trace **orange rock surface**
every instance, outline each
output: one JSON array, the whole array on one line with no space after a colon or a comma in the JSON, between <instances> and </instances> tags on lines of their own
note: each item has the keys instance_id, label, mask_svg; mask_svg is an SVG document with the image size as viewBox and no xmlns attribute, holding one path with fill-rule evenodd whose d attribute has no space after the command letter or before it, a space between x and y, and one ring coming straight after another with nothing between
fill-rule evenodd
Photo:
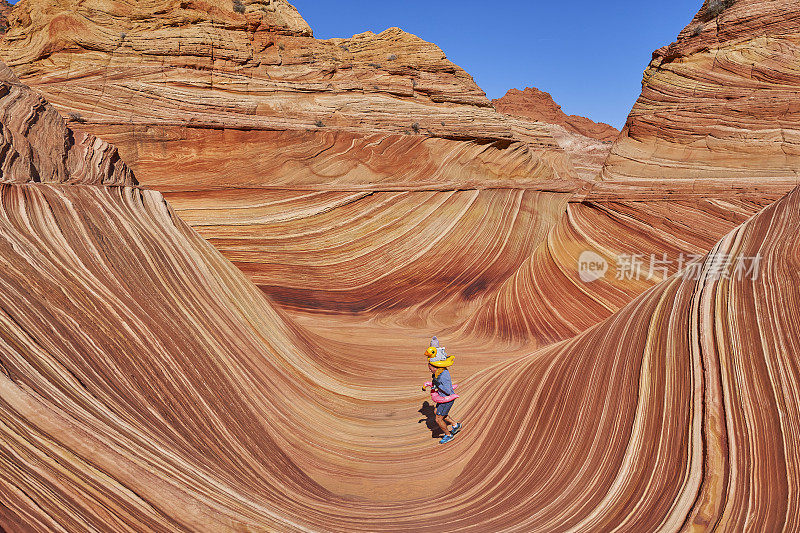
<instances>
[{"instance_id":1,"label":"orange rock surface","mask_svg":"<svg viewBox=\"0 0 800 533\"><path fill-rule=\"evenodd\" d=\"M568 155L578 175L583 179L592 180L596 179L611 149L611 142L615 140L620 132L608 124L598 123L584 117L573 115L566 115L553 100L550 94L534 88L527 88L523 91L513 89L500 99L493 100L494 107L504 114L525 120L543 124L559 145Z\"/></svg>"},{"instance_id":2,"label":"orange rock surface","mask_svg":"<svg viewBox=\"0 0 800 533\"><path fill-rule=\"evenodd\" d=\"M759 191L757 179L723 187L713 182L687 189L683 183L622 185L617 182L588 183L600 167L594 139L576 136L557 125L498 114L466 72L447 61L439 48L398 30L319 42L287 3L213 3L214 10L183 3L163 15L148 4L55 5L32 1L16 8L10 33L0 44L0 52L23 78L49 97L70 119L71 126L96 132L117 145L144 185L162 191L186 220L283 307L293 311L382 317L407 325L453 328L519 340L535 330L536 345L571 336L618 309L652 282L606 295L599 284L554 295L519 280L532 281L526 271L564 272L584 248L602 249L611 260L618 253L697 252L796 183L785 180ZM615 214L622 199L632 201L646 239L632 231L628 214ZM610 212L616 233L606 233L596 220L575 213ZM539 309L534 314L504 305L509 287L515 287L511 301L537 294L523 309ZM712 206L733 205L733 216L713 206L711 211L683 208L706 196ZM446 120L410 129L407 117L420 115ZM708 216L707 232L698 243L695 216ZM565 226L579 236L574 243L559 242ZM319 119L322 102L335 102L335 111ZM677 234L646 228L663 222ZM541 253L555 243L560 253Z\"/></svg>"},{"instance_id":3,"label":"orange rock surface","mask_svg":"<svg viewBox=\"0 0 800 533\"><path fill-rule=\"evenodd\" d=\"M284 0L272 2L216 0L202 3L171 1L93 4L78 1L54 4L38 1L22 3L12 12L10 31L0 45L0 55L24 81L40 91L80 129L90 129L113 141L153 186L193 177L174 172L175 156L212 176L222 167L256 187L286 186L270 169L283 165L292 187L325 188L334 184L371 185L391 180L391 185L426 186L466 181L485 185L571 179L575 175L565 155L541 124L519 124L495 111L487 97L466 72L449 62L438 47L393 27L378 35L368 32L349 39L315 40L299 14ZM302 164L324 151L329 162L321 168ZM381 168L370 168L374 154L382 155ZM430 168L425 162L432 157L445 168ZM359 172L350 162L363 161ZM306 140L298 147L297 132Z\"/></svg>"},{"instance_id":4,"label":"orange rock surface","mask_svg":"<svg viewBox=\"0 0 800 533\"><path fill-rule=\"evenodd\" d=\"M330 311L403 310L413 315L421 300L439 303L421 313L445 312L466 317L471 307L522 264L555 220L569 193L582 186L568 157L544 125L499 114L468 74L448 61L439 48L394 27L378 35L367 33L349 39L315 40L295 10L285 2L242 2L239 9L222 0L208 4L179 3L162 13L146 2L104 4L27 2L14 9L10 33L0 44L0 54L23 80L43 93L70 121L72 128L95 133L116 145L144 184L165 193L180 214L282 305L297 309ZM474 237L475 227L498 227L498 238L485 242ZM421 264L437 260L442 268L436 275L422 274ZM476 261L466 265L457 252L469 249ZM447 297L425 296L447 288ZM397 284L406 284L405 295L394 290Z\"/></svg>"},{"instance_id":5,"label":"orange rock surface","mask_svg":"<svg viewBox=\"0 0 800 533\"><path fill-rule=\"evenodd\" d=\"M80 183L41 183L33 178L0 185L0 282L3 298L0 326L0 526L11 531L164 531L189 530L438 531L444 522L454 531L679 530L686 524L738 532L754 521L769 530L794 529L800 492L792 490L799 450L791 429L800 424L799 379L793 358L800 348L793 321L799 299L800 188L723 237L690 275L685 270L662 281L603 322L567 341L539 350L489 356L462 340L449 343L459 354L463 398L458 412L467 429L448 447L433 447L416 422L421 395L410 392L421 358L409 348L425 341L424 332L390 340L407 351L381 359L383 381L375 387L375 344L354 327L347 341L316 336L283 315L245 276L179 218L159 194L129 182L106 186L108 168L100 165ZM45 167L63 159L59 120L41 99L27 115L47 118L54 135L37 136L24 143L27 124L3 112L4 148ZM756 275L721 277L720 257L731 263L759 256L766 259ZM37 102L31 93L6 76L0 110ZM100 160L108 146L97 142Z\"/></svg>"},{"instance_id":6,"label":"orange rock surface","mask_svg":"<svg viewBox=\"0 0 800 533\"><path fill-rule=\"evenodd\" d=\"M0 63L0 110L2 114L2 129L0 133L0 140L5 148L0 153L0 183L53 183L123 185L135 185L135 179L132 173L120 159L116 148L89 134L74 132L67 128L63 118L42 97L20 83L8 67Z\"/></svg>"},{"instance_id":7,"label":"orange rock surface","mask_svg":"<svg viewBox=\"0 0 800 533\"><path fill-rule=\"evenodd\" d=\"M685 260L702 255L730 230L776 199L776 196L754 194L725 200L692 198L642 201L620 198L616 201L594 200L568 202L565 213L530 257L484 302L474 312L458 329L459 336L500 339L530 347L543 346L570 338L609 317L636 297L678 270L681 258ZM588 284L581 278L578 267L581 254L592 251L607 262L608 270L603 277ZM642 264L638 273L626 270L626 258L635 258ZM651 265L662 265L661 269L651 269Z\"/></svg>"},{"instance_id":8,"label":"orange rock surface","mask_svg":"<svg viewBox=\"0 0 800 533\"><path fill-rule=\"evenodd\" d=\"M97 134L116 145L143 185L162 191L187 220L279 302L305 310L344 311L405 308L433 298L422 295L450 286L447 312L467 316L470 307L522 263L556 218L555 213L573 190L582 186L572 163L545 125L500 115L468 74L449 61L438 47L394 27L380 34L364 33L349 39L315 40L297 12L286 2L242 2L239 9L226 0L202 4L172 2L160 12L153 3L51 4L34 0L20 5L12 12L10 33L0 43L0 54L22 79L47 97L70 121L72 128ZM477 223L498 225L500 233L495 242L466 241ZM474 265L464 265L455 252L466 247L482 258ZM419 274L425 260L442 261L442 271L433 276ZM274 229L304 234L302 239L274 239ZM410 287L404 296L387 296L399 282ZM330 259L322 260L310 250L326 250ZM408 234L425 227L416 239Z\"/></svg>"}]
</instances>

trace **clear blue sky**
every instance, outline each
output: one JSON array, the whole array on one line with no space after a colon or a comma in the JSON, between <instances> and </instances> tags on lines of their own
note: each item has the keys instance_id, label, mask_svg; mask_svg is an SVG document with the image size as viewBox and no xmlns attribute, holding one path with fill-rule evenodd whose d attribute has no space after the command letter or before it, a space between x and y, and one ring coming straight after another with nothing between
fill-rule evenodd
<instances>
[{"instance_id":1,"label":"clear blue sky","mask_svg":"<svg viewBox=\"0 0 800 533\"><path fill-rule=\"evenodd\" d=\"M313 28L316 38L348 37L369 30L377 33L389 27L397 26L441 47L449 59L469 72L490 98L499 98L510 88L536 87L551 93L567 114L579 114L621 128L640 91L642 74L655 49L672 42L700 8L703 0L644 1L640 0L582 0L560 1L532 0L405 0L401 1L369 0L289 0Z\"/></svg>"}]
</instances>

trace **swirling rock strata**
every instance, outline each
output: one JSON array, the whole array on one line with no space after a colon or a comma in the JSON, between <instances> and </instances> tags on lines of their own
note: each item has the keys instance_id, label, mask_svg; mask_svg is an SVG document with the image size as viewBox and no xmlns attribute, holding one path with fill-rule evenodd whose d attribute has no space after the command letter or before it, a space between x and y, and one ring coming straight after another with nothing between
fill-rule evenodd
<instances>
[{"instance_id":1,"label":"swirling rock strata","mask_svg":"<svg viewBox=\"0 0 800 533\"><path fill-rule=\"evenodd\" d=\"M526 531L664 531L697 530L742 531L755 524L767 531L796 529L800 501L796 491L798 450L794 433L800 418L796 391L800 382L795 355L800 348L794 326L800 301L796 288L800 278L796 251L800 241L800 190L796 190L723 238L692 276L674 276L645 293L606 321L572 340L484 374L475 386L517 391L519 395L498 396L497 411L476 410L472 424L488 429L496 412L522 412L515 432L482 433L478 439L492 450L476 455L461 474L458 494L448 502L461 514L470 508L469 499L492 491L493 527L507 526ZM722 262L756 257L763 259L758 275L726 278L720 275ZM455 512L445 517L453 528L470 527Z\"/></svg>"},{"instance_id":2,"label":"swirling rock strata","mask_svg":"<svg viewBox=\"0 0 800 533\"><path fill-rule=\"evenodd\" d=\"M264 497L279 498L273 473L294 485L308 478L288 461L268 432L263 414L253 410L246 426L234 423L231 415L251 410L238 380L247 378L220 366L237 358L242 366L262 365L271 349L260 339L263 334L280 335L288 329L241 274L175 218L158 193L131 188L82 187L56 184L0 185L0 256L4 265L0 278L3 301L0 316L0 491L3 503L0 521L4 529L24 531L217 530L257 522L268 528L287 527L290 522L267 512L269 504L252 500L256 484ZM243 446L249 450L237 459L230 452ZM246 455L254 459L249 468L242 460ZM201 325L204 320L214 321L212 329ZM258 478L250 468L260 462Z\"/></svg>"},{"instance_id":3,"label":"swirling rock strata","mask_svg":"<svg viewBox=\"0 0 800 533\"><path fill-rule=\"evenodd\" d=\"M767 181L783 178L797 179L800 162L798 135L800 128L800 108L797 97L799 79L796 69L800 36L797 29L800 13L797 3L766 0L707 0L689 25L679 34L677 41L654 52L652 61L644 73L641 93L603 169L602 179L647 181L672 179L720 182L757 178Z\"/></svg>"},{"instance_id":4,"label":"swirling rock strata","mask_svg":"<svg viewBox=\"0 0 800 533\"><path fill-rule=\"evenodd\" d=\"M213 1L205 8L193 2L173 2L156 10L153 3L48 3L32 0L14 8L9 35L0 42L0 53L18 74L70 118L70 127L93 132L117 146L143 185L163 192L178 212L281 304L293 309L347 313L381 309L417 315L420 300L432 303L423 315L456 309L460 318L522 263L556 219L556 211L581 183L569 159L544 124L500 115L466 72L449 62L439 48L399 29L319 42L286 2L265 3ZM481 243L471 235L471 226L495 222L498 237ZM458 249L475 250L476 261L458 265ZM423 266L441 260L440 270L431 276ZM407 285L403 295L393 289L399 282Z\"/></svg>"},{"instance_id":5,"label":"swirling rock strata","mask_svg":"<svg viewBox=\"0 0 800 533\"><path fill-rule=\"evenodd\" d=\"M213 188L215 197L176 188L170 192L196 224L216 210L214 243L247 263L254 247L289 268L268 267L267 280L291 279L295 270L312 278L319 248L345 268L343 295L328 289L319 300L358 307L362 273L382 260L388 279L366 279L370 312L384 300L407 306L441 286L419 323L431 326L451 299L496 293L496 317L477 314L469 324L479 334L452 336L464 395L455 412L467 429L448 447L434 447L419 421L421 397L413 384L422 372L417 351L427 334L381 321L377 314L349 329L335 322L330 336L315 334L288 318L239 270L179 217L158 192L141 189L105 143L65 143L71 133L43 101L10 79L0 112L9 178L0 191L0 527L20 531L218 531L223 530L404 531L487 531L677 531L685 528L792 530L798 528L798 443L800 374L796 371L800 228L800 188L713 243L708 236L736 225L763 206L764 198L703 198L705 189L684 190L685 198L665 198L669 190L595 186L582 193L523 190L284 191ZM587 312L570 300L580 285L557 277L585 243L603 243L600 251L713 249L688 275L669 271L648 284L599 283L597 305ZM502 353L479 336L519 334L543 345L589 327L571 339L533 351L534 342L514 353ZM757 276L722 278L719 259L732 262L762 257ZM446 255L460 249L474 260L461 279ZM542 300L576 312L555 317L535 307ZM440 218L452 221L437 255L437 240ZM271 225L257 242L247 228ZM424 290L408 299L397 287L415 291L414 278ZM545 299L525 293L529 287L548 290ZM484 292L486 280L511 280ZM511 311L534 317L514 321ZM343 224L345 238L330 230ZM384 379L376 383L376 360ZM419 240L405 245L403 234ZM304 218L302 226L283 225Z\"/></svg>"},{"instance_id":6,"label":"swirling rock strata","mask_svg":"<svg viewBox=\"0 0 800 533\"><path fill-rule=\"evenodd\" d=\"M494 110L489 100L468 74L449 61L438 47L393 27L378 35L368 32L348 39L314 40L306 23L287 2L213 0L205 3L177 2L48 3L35 0L18 5L11 14L9 32L0 44L0 55L25 82L40 91L80 129L88 129L116 144L137 173L156 185L165 178L162 168L148 164L168 153L179 153L197 144L218 146L209 153L195 149L192 162L225 184L218 168L233 168L261 186L271 186L271 176L240 162L280 158L287 137L274 132L302 132L307 140L307 160L326 148L343 160L340 167L359 157L358 149L376 142L375 134L384 135L399 148L405 143L391 136L409 136L409 142L440 139L424 147L443 161L470 151L476 180L489 178L509 182L525 173L524 180L561 180L575 177L570 162L546 129L534 123L520 125ZM400 181L416 168L413 155L394 159L393 177ZM327 186L326 176L302 173L292 180L295 185ZM429 181L457 182L458 176L432 174ZM480 160L503 161L501 173L494 163L482 166ZM377 184L386 178L381 173L367 177ZM353 181L363 183L364 173L355 173Z\"/></svg>"},{"instance_id":7,"label":"swirling rock strata","mask_svg":"<svg viewBox=\"0 0 800 533\"><path fill-rule=\"evenodd\" d=\"M485 142L476 140L458 141L414 135L355 134L346 132L259 131L183 128L177 130L143 127L131 132L123 128L98 127L107 141L124 146L122 150L134 154L134 166L144 185L166 192L190 191L198 198L207 193L210 197L223 189L252 190L256 195L270 191L300 190L308 192L407 191L507 188L536 184L541 188L553 190L573 190L576 185L572 181L560 179L554 172L573 172L572 166L565 166L564 154L550 151L536 154L524 143ZM164 140L165 131L169 131L170 139ZM183 207L175 200L176 207Z\"/></svg>"},{"instance_id":8,"label":"swirling rock strata","mask_svg":"<svg viewBox=\"0 0 800 533\"><path fill-rule=\"evenodd\" d=\"M166 194L171 203L181 206L177 212L276 301L286 308L341 313L357 313L402 312L420 325L463 318L527 260L564 211L569 195L516 189L492 189L488 190L371 192L291 192L223 190L198 194L190 192Z\"/></svg>"},{"instance_id":9,"label":"swirling rock strata","mask_svg":"<svg viewBox=\"0 0 800 533\"><path fill-rule=\"evenodd\" d=\"M386 382L376 391L370 372L370 347L358 341L320 344L278 312L247 278L177 217L158 193L133 188L31 183L0 186L0 282L4 296L0 318L0 490L4 503L0 521L5 529L86 531L267 529L329 531L435 531L444 523L457 532L502 528L516 531L679 530L686 523L738 532L755 520L769 530L793 529L800 502L791 487L797 477L793 429L800 421L796 392L800 382L791 357L800 349L793 324L798 298L800 189L722 238L692 278L674 274L595 327L569 341L490 366L490 356L459 367L473 375L464 381L459 416L468 427L450 447L430 447L407 417L415 415L420 400L402 389L419 357L385 358ZM723 255L729 261L758 256L765 258L758 276L722 279L717 268Z\"/></svg>"},{"instance_id":10,"label":"swirling rock strata","mask_svg":"<svg viewBox=\"0 0 800 533\"><path fill-rule=\"evenodd\" d=\"M0 64L0 136L0 183L24 183L28 182L118 185L135 185L135 179L132 172L120 159L116 148L90 134L75 133L68 128L59 113L39 95L21 83L5 65Z\"/></svg>"},{"instance_id":11,"label":"swirling rock strata","mask_svg":"<svg viewBox=\"0 0 800 533\"><path fill-rule=\"evenodd\" d=\"M725 234L777 199L773 194L752 194L728 199L698 198L607 201L602 198L568 202L565 212L530 256L458 329L458 335L522 343L529 347L548 345L574 336L609 317L636 297L676 272L681 266L702 256ZM587 281L581 277L580 266L582 255L588 251L604 261L608 269L596 279Z\"/></svg>"}]
</instances>

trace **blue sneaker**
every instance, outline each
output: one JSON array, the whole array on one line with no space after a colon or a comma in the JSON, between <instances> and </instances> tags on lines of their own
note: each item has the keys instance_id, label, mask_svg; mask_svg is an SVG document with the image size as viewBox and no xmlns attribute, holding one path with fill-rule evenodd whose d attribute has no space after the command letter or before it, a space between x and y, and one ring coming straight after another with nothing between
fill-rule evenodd
<instances>
[{"instance_id":1,"label":"blue sneaker","mask_svg":"<svg viewBox=\"0 0 800 533\"><path fill-rule=\"evenodd\" d=\"M462 428L462 424L461 423L457 423L453 425L450 434L451 436L455 436L461 429Z\"/></svg>"},{"instance_id":2,"label":"blue sneaker","mask_svg":"<svg viewBox=\"0 0 800 533\"><path fill-rule=\"evenodd\" d=\"M449 442L454 439L454 436L452 435L446 435L438 442L441 444L445 444Z\"/></svg>"}]
</instances>

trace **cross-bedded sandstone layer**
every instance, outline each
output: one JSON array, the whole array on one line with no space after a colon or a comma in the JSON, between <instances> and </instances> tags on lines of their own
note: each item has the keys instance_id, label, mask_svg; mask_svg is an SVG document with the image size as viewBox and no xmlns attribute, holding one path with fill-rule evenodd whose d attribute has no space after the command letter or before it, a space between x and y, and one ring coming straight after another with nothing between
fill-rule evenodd
<instances>
[{"instance_id":1,"label":"cross-bedded sandstone layer","mask_svg":"<svg viewBox=\"0 0 800 533\"><path fill-rule=\"evenodd\" d=\"M21 83L6 65L0 64L0 142L4 148L0 152L0 183L56 183L122 185L136 185L135 178L127 166L121 161L116 148L90 134L74 132L67 127L63 118L40 96Z\"/></svg>"},{"instance_id":2,"label":"cross-bedded sandstone layer","mask_svg":"<svg viewBox=\"0 0 800 533\"><path fill-rule=\"evenodd\" d=\"M454 327L467 319L466 330L544 343L571 335L611 313L652 283L576 285L573 259L584 249L599 249L611 259L619 253L696 253L798 182L793 178L692 183L679 180L592 183L574 179L574 172L591 179L592 168L579 162L595 153L584 144L573 145L569 161L557 144L577 137L558 126L497 114L467 73L447 61L439 48L395 29L345 40L316 41L296 11L284 2L228 4L224 2L169 4L168 15L148 4L58 5L30 2L16 8L10 35L0 43L0 53L12 59L16 71L68 113L71 126L97 132L118 144L144 184L163 192L181 215L282 306L290 310L370 317L377 313L408 325ZM528 272L561 272L563 297L537 288ZM593 239L559 243L565 227ZM499 302L529 300L533 314ZM607 213L613 230L605 231L592 212ZM418 112L440 122L408 122ZM695 226L709 229L699 242Z\"/></svg>"},{"instance_id":3,"label":"cross-bedded sandstone layer","mask_svg":"<svg viewBox=\"0 0 800 533\"><path fill-rule=\"evenodd\" d=\"M258 164L259 160L284 161L296 187L327 188L331 175L295 164L297 149L284 156L287 143L295 144L291 132L304 134L307 160L323 151L343 161L337 167L366 157L379 141L398 154L389 167L348 173L342 182L352 185L381 183L391 176L394 183L419 185L418 160L431 157L440 161L460 159L473 161L468 179L482 184L571 179L575 175L565 155L542 125L515 121L496 112L488 99L467 73L449 61L438 47L393 27L378 35L368 32L348 39L316 40L298 13L287 2L229 1L112 3L105 4L28 2L20 5L10 14L11 29L0 45L0 55L24 81L39 90L79 128L89 128L116 143L137 170L147 170L148 182L159 185L177 175L158 166L164 154L192 152L192 164L215 176L224 167L264 188L283 184ZM463 181L456 169L455 174L427 171L421 184L449 184Z\"/></svg>"},{"instance_id":4,"label":"cross-bedded sandstone layer","mask_svg":"<svg viewBox=\"0 0 800 533\"><path fill-rule=\"evenodd\" d=\"M17 6L11 16L11 31L0 44L0 54L24 81L43 93L67 118L74 129L89 131L116 145L143 185L161 191L188 220L275 299L291 308L328 312L405 309L422 301L448 301L447 311L462 315L522 263L556 218L555 213L573 191L585 185L545 124L499 114L468 74L449 61L438 47L395 28L378 34L365 33L349 39L316 40L294 9L284 2L177 2L165 3L51 4L34 1ZM497 238L483 244L473 237L475 224L497 225ZM478 259L471 265L460 260L459 250L471 250ZM427 275L423 266L435 261L441 266L437 274ZM271 231L279 228L298 239L275 238ZM353 238L353 231L372 231ZM498 263L498 251L509 253ZM329 254L326 261L315 250Z\"/></svg>"},{"instance_id":5,"label":"cross-bedded sandstone layer","mask_svg":"<svg viewBox=\"0 0 800 533\"><path fill-rule=\"evenodd\" d=\"M536 344L564 338L610 314L653 282L614 287L610 298L602 283L575 286L574 258L583 249L599 249L611 259L618 253L695 253L798 183L795 178L687 182L668 178L630 182L589 182L575 179L575 172L590 179L591 169L576 156L568 161L558 143L574 135L555 126L497 114L467 73L447 61L439 48L395 29L345 40L316 41L296 11L284 2L230 4L223 2L170 4L168 16L149 4L53 5L32 1L16 8L10 35L0 43L0 53L12 59L16 71L70 115L71 126L99 132L117 144L144 184L163 192L181 215L282 306L290 310L335 315L389 315L406 324L453 327L468 319L467 329L519 340L535 330ZM527 272L561 272L568 296L554 298L535 286ZM538 311L529 317L499 302L524 298ZM593 239L559 244L565 226ZM613 232L580 213L607 213ZM418 112L445 120L408 124L408 117ZM592 158L593 151L578 142L571 153ZM698 241L695 225L710 231ZM330 115L318 115L332 101ZM556 243L559 253L544 253Z\"/></svg>"}]
</instances>

